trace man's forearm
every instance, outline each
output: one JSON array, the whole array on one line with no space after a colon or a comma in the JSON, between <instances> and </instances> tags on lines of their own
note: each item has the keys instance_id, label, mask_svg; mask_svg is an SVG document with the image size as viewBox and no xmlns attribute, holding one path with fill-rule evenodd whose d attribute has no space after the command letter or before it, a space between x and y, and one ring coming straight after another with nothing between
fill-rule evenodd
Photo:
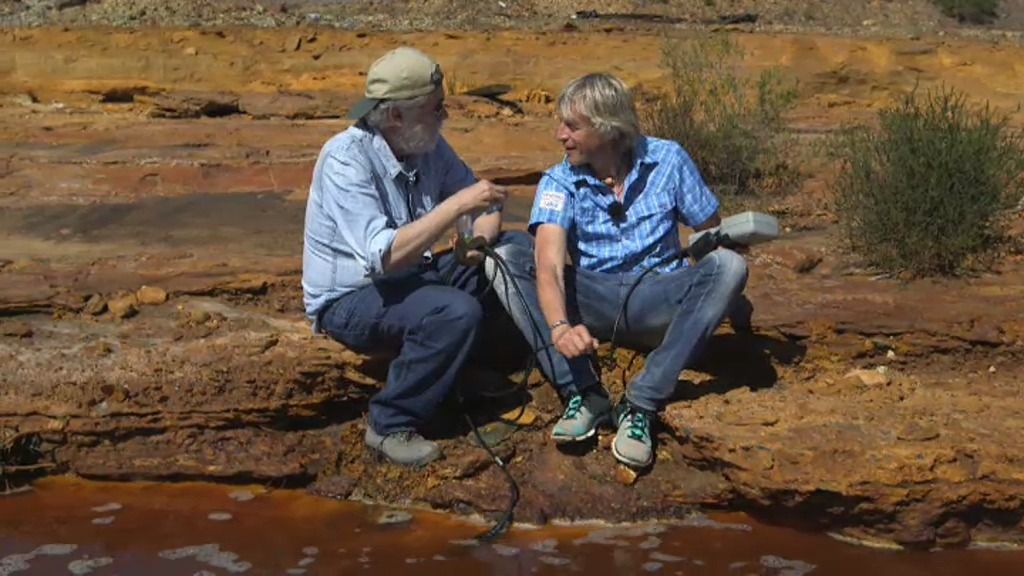
<instances>
[{"instance_id":1,"label":"man's forearm","mask_svg":"<svg viewBox=\"0 0 1024 576\"><path fill-rule=\"evenodd\" d=\"M502 215L500 211L490 214L482 215L475 220L473 230L475 236L482 236L486 239L488 244L494 243L497 239L501 229Z\"/></svg>"},{"instance_id":2,"label":"man's forearm","mask_svg":"<svg viewBox=\"0 0 1024 576\"><path fill-rule=\"evenodd\" d=\"M548 326L563 320L567 320L563 274L552 269L539 269L537 275L538 300L543 315Z\"/></svg>"},{"instance_id":3,"label":"man's forearm","mask_svg":"<svg viewBox=\"0 0 1024 576\"><path fill-rule=\"evenodd\" d=\"M443 202L422 217L398 228L393 243L382 264L385 273L402 269L420 262L423 253L437 241L445 231L452 226L458 215L458 210L453 203Z\"/></svg>"}]
</instances>

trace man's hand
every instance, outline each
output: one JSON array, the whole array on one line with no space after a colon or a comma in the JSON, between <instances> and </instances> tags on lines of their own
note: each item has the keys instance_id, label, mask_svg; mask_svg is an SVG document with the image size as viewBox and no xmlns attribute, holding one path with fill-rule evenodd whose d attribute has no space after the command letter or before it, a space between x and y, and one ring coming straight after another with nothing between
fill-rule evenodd
<instances>
[{"instance_id":1,"label":"man's hand","mask_svg":"<svg viewBox=\"0 0 1024 576\"><path fill-rule=\"evenodd\" d=\"M503 203L507 197L507 191L504 187L498 186L487 180L481 180L476 183L459 191L451 197L456 203L459 214L484 212L493 205Z\"/></svg>"},{"instance_id":2,"label":"man's hand","mask_svg":"<svg viewBox=\"0 0 1024 576\"><path fill-rule=\"evenodd\" d=\"M573 358L594 353L597 349L599 344L598 340L592 336L583 324L571 325L563 324L556 327L551 334L551 339L557 351L567 358Z\"/></svg>"}]
</instances>

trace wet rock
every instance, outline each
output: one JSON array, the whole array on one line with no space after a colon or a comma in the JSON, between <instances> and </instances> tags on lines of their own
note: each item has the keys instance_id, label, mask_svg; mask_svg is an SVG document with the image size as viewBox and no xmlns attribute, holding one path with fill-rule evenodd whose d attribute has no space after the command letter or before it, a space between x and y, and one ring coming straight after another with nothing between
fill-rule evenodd
<instances>
[{"instance_id":1,"label":"wet rock","mask_svg":"<svg viewBox=\"0 0 1024 576\"><path fill-rule=\"evenodd\" d=\"M134 293L129 295L123 296L108 301L107 306L111 313L115 318L122 319L130 318L138 313L138 302Z\"/></svg>"},{"instance_id":2,"label":"wet rock","mask_svg":"<svg viewBox=\"0 0 1024 576\"><path fill-rule=\"evenodd\" d=\"M413 518L411 514L405 511L395 510L386 511L377 518L377 524L382 525L390 525L401 524L410 522Z\"/></svg>"},{"instance_id":3,"label":"wet rock","mask_svg":"<svg viewBox=\"0 0 1024 576\"><path fill-rule=\"evenodd\" d=\"M150 286L141 286L136 293L136 297L139 304L146 305L157 305L165 303L168 299L168 295L166 291L160 287Z\"/></svg>"},{"instance_id":4,"label":"wet rock","mask_svg":"<svg viewBox=\"0 0 1024 576\"><path fill-rule=\"evenodd\" d=\"M349 497L357 484L356 480L348 476L342 475L333 475L329 476L322 476L306 488L308 492L315 495L339 499L344 499Z\"/></svg>"},{"instance_id":5,"label":"wet rock","mask_svg":"<svg viewBox=\"0 0 1024 576\"><path fill-rule=\"evenodd\" d=\"M99 315L106 311L107 307L107 301L99 294L93 294L88 299L82 311L85 314L95 316Z\"/></svg>"}]
</instances>

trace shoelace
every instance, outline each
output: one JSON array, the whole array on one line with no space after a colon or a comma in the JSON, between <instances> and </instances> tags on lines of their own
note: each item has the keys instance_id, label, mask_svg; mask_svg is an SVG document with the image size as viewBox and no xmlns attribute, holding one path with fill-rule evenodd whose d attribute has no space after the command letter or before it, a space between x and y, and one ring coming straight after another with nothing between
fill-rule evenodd
<instances>
[{"instance_id":1,"label":"shoelace","mask_svg":"<svg viewBox=\"0 0 1024 576\"><path fill-rule=\"evenodd\" d=\"M648 434L648 422L646 414L640 411L632 411L627 416L627 435L631 440L644 441Z\"/></svg>"},{"instance_id":2,"label":"shoelace","mask_svg":"<svg viewBox=\"0 0 1024 576\"><path fill-rule=\"evenodd\" d=\"M581 395L574 395L569 401L564 413L563 418L568 419L574 419L577 417L583 406L583 399Z\"/></svg>"}]
</instances>

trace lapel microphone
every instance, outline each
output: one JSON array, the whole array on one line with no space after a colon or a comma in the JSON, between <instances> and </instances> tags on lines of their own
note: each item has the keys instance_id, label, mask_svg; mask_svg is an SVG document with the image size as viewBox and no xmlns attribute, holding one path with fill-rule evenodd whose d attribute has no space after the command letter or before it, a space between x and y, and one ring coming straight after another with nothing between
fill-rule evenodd
<instances>
[{"instance_id":1,"label":"lapel microphone","mask_svg":"<svg viewBox=\"0 0 1024 576\"><path fill-rule=\"evenodd\" d=\"M608 205L607 213L615 223L620 224L626 221L626 210L624 206L620 201L617 200Z\"/></svg>"}]
</instances>

